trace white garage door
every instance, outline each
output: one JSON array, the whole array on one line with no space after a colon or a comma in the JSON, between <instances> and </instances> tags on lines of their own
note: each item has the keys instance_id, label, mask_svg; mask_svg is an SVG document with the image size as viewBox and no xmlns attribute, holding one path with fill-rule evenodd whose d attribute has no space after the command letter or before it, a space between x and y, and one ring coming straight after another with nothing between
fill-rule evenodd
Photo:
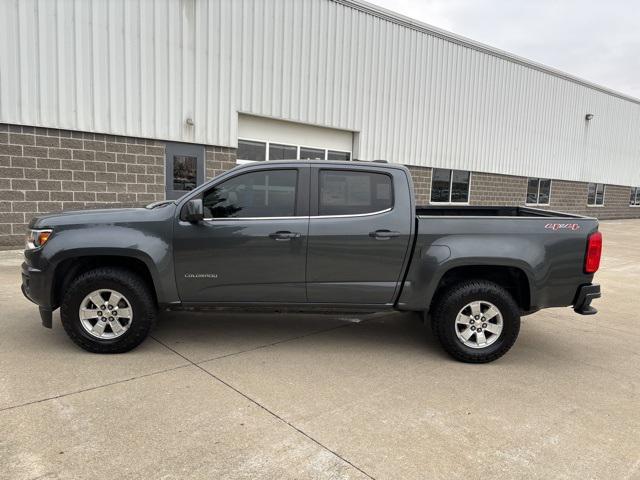
<instances>
[{"instance_id":1,"label":"white garage door","mask_svg":"<svg viewBox=\"0 0 640 480\"><path fill-rule=\"evenodd\" d=\"M252 161L285 160L305 159L336 160L352 160L353 135L351 131L340 130L241 114L239 114L237 163Z\"/></svg>"}]
</instances>

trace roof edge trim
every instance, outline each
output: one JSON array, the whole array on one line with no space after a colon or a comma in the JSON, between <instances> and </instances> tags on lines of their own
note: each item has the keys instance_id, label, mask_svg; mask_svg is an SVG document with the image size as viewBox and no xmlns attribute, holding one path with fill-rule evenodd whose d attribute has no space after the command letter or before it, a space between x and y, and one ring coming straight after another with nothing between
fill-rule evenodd
<instances>
[{"instance_id":1,"label":"roof edge trim","mask_svg":"<svg viewBox=\"0 0 640 480\"><path fill-rule=\"evenodd\" d=\"M608 88L562 71L508 52L438 28L407 16L361 0L329 0L335 3L346 6L408 28L452 42L462 46L534 69L595 90L640 105L640 99Z\"/></svg>"}]
</instances>

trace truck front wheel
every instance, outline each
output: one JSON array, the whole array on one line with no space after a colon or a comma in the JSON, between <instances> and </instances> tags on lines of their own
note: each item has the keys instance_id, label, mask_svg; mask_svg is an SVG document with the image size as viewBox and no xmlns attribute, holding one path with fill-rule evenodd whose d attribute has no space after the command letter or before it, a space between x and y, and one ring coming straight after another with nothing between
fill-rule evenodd
<instances>
[{"instance_id":1,"label":"truck front wheel","mask_svg":"<svg viewBox=\"0 0 640 480\"><path fill-rule=\"evenodd\" d=\"M504 288L492 282L483 280L472 280L459 283L438 294L432 317L432 327L434 334L447 353L459 361L470 363L486 363L498 359L508 351L516 341L520 327L520 310L513 298Z\"/></svg>"},{"instance_id":2,"label":"truck front wheel","mask_svg":"<svg viewBox=\"0 0 640 480\"><path fill-rule=\"evenodd\" d=\"M65 293L61 305L61 318L63 326L69 337L78 345L88 351L96 353L124 353L134 348L146 338L155 322L156 308L154 299L145 281L133 272L125 269L113 267L103 267L83 273L75 279Z\"/></svg>"}]
</instances>

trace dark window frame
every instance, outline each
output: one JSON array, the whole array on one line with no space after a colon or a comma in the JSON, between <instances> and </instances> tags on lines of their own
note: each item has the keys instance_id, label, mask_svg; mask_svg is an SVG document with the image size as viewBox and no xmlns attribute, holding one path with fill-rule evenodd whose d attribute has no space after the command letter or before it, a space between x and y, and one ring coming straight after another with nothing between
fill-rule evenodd
<instances>
[{"instance_id":1,"label":"dark window frame","mask_svg":"<svg viewBox=\"0 0 640 480\"><path fill-rule=\"evenodd\" d=\"M439 168L432 168L429 201L430 204L441 205L469 205L471 200L471 192L472 172L467 170ZM433 201L433 188L434 176L435 170L448 171L449 182L448 201ZM453 177L454 172L468 173L468 179L466 195L466 201L453 201Z\"/></svg>"},{"instance_id":2,"label":"dark window frame","mask_svg":"<svg viewBox=\"0 0 640 480\"><path fill-rule=\"evenodd\" d=\"M630 199L629 206L632 207L640 207L640 186L636 187L631 187L630 194Z\"/></svg>"},{"instance_id":3,"label":"dark window frame","mask_svg":"<svg viewBox=\"0 0 640 480\"><path fill-rule=\"evenodd\" d=\"M545 178L539 177L527 177L527 190L525 196L525 205L538 206L549 206L551 198L551 191L553 182L552 179ZM541 184L545 181L549 181L549 190L547 198L547 202L543 203L540 202L540 194ZM530 202L528 198L529 196L529 182L533 180L537 182L536 198L536 202Z\"/></svg>"}]
</instances>

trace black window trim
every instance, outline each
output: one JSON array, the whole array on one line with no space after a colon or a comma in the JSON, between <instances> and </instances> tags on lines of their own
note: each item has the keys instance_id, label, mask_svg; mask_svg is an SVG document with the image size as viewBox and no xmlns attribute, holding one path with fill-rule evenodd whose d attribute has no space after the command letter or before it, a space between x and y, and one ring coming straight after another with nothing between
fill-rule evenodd
<instances>
[{"instance_id":1,"label":"black window trim","mask_svg":"<svg viewBox=\"0 0 640 480\"><path fill-rule=\"evenodd\" d=\"M226 221L236 221L277 220L308 219L310 215L298 215L302 207L301 203L302 191L307 191L304 187L305 179L308 179L308 170L294 166L287 166L283 165L278 167L253 169L248 171L242 170L238 171L237 174L229 176L220 182L213 185L209 188L214 188L228 181L243 175L252 173L285 170L294 170L296 173L296 192L294 210L295 215L291 216L257 217L205 217L202 221L211 221L215 222ZM205 189L193 198L203 198L210 189ZM260 164L264 162L254 162Z\"/></svg>"},{"instance_id":2,"label":"black window trim","mask_svg":"<svg viewBox=\"0 0 640 480\"><path fill-rule=\"evenodd\" d=\"M394 176L388 172L380 170L361 168L334 168L329 165L316 168L311 180L314 184L316 192L315 193L314 205L312 206L312 210L317 215L310 215L310 219L344 218L361 217L365 217L384 214L392 212L395 208L395 193ZM355 214L321 215L319 215L320 193L320 172L327 171L367 173L380 174L385 175L391 179L391 207L378 211Z\"/></svg>"},{"instance_id":3,"label":"black window trim","mask_svg":"<svg viewBox=\"0 0 640 480\"><path fill-rule=\"evenodd\" d=\"M429 204L438 205L459 205L466 206L471 204L471 190L472 176L473 172L469 170L465 170L450 168L432 167L430 189L429 200ZM431 200L431 197L433 189L433 170L447 170L450 172L449 179L449 200L445 202L435 201ZM452 190L453 176L453 171L468 172L469 174L469 180L467 194L467 202L455 202L451 201L452 196L453 192Z\"/></svg>"},{"instance_id":4,"label":"black window trim","mask_svg":"<svg viewBox=\"0 0 640 480\"><path fill-rule=\"evenodd\" d=\"M527 177L527 191L525 194L525 205L530 206L550 206L551 194L553 180L548 178L538 177ZM548 199L546 203L540 203L539 198L540 200L540 185L543 180L549 180L549 192ZM529 180L537 180L537 185L536 202L529 202L527 196L528 198L528 184Z\"/></svg>"}]
</instances>

